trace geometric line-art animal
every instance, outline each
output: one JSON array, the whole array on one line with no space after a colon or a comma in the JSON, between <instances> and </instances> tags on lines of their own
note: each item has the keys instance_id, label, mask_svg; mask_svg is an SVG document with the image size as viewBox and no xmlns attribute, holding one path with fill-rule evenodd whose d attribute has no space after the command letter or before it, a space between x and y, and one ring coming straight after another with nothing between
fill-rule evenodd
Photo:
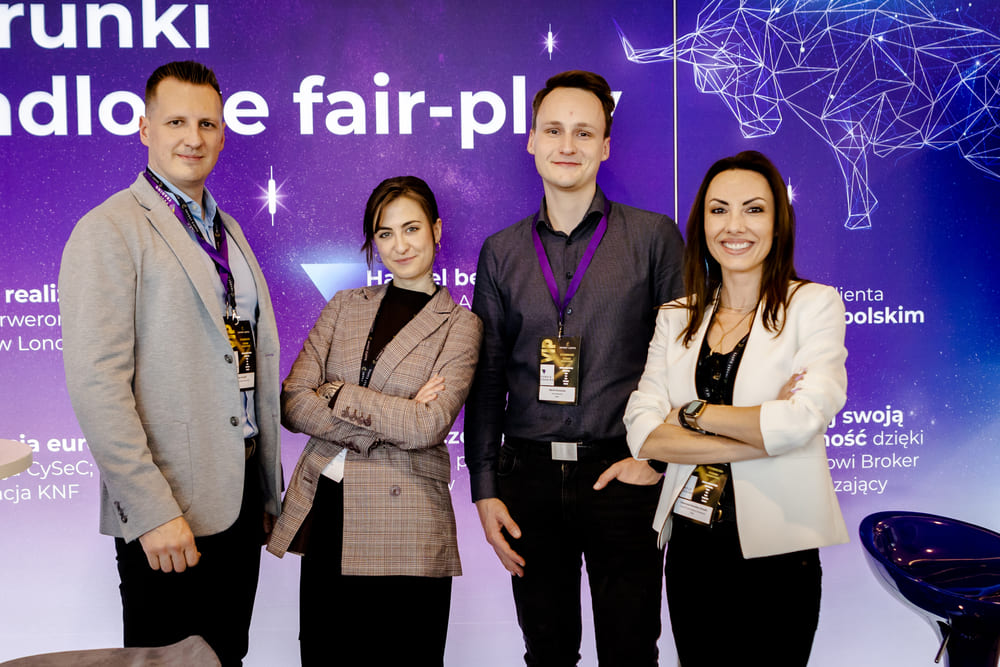
<instances>
[{"instance_id":1,"label":"geometric line-art animal","mask_svg":"<svg viewBox=\"0 0 1000 667\"><path fill-rule=\"evenodd\" d=\"M676 59L693 66L697 90L719 96L736 118L746 139L777 133L784 109L789 109L832 148L844 178L848 213L845 224L848 229L869 228L878 201L868 184L868 155L885 157L898 151L957 148L967 161L993 178L1000 178L1000 38L985 30L934 17L921 0L710 0L699 13L695 30L679 39L675 45L636 50L615 23L628 60L642 64Z\"/></svg>"}]
</instances>

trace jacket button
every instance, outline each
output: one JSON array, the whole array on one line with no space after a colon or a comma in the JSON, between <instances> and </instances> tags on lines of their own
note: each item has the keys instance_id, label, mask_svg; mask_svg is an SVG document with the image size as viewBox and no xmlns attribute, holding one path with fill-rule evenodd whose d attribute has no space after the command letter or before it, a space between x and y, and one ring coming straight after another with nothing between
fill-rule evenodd
<instances>
[{"instance_id":1,"label":"jacket button","mask_svg":"<svg viewBox=\"0 0 1000 667\"><path fill-rule=\"evenodd\" d=\"M230 417L230 422L232 426L238 426L239 424L239 419L235 416Z\"/></svg>"},{"instance_id":2,"label":"jacket button","mask_svg":"<svg viewBox=\"0 0 1000 667\"><path fill-rule=\"evenodd\" d=\"M226 354L224 358L226 362L232 364L233 362L233 356L229 354Z\"/></svg>"},{"instance_id":3,"label":"jacket button","mask_svg":"<svg viewBox=\"0 0 1000 667\"><path fill-rule=\"evenodd\" d=\"M390 490L390 494L393 496L397 496L401 495L401 487L397 485L393 485Z\"/></svg>"}]
</instances>

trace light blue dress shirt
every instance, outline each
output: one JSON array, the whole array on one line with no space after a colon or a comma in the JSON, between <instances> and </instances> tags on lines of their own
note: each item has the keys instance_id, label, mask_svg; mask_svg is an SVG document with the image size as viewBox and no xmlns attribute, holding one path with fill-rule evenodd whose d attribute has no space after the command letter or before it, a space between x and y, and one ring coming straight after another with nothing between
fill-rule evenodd
<instances>
[{"instance_id":1,"label":"light blue dress shirt","mask_svg":"<svg viewBox=\"0 0 1000 667\"><path fill-rule=\"evenodd\" d=\"M248 262L230 234L226 231L228 243L228 260L236 291L236 306L239 319L249 321L256 339L256 317L258 302L256 286ZM217 202L206 187L204 194L204 209L201 203L196 202L160 174L149 168L168 188L168 193L179 205L178 196L186 203L205 239L214 242L214 218L218 208ZM258 434L254 409L254 390L241 391L244 405L243 426L244 437L248 438ZM223 313L227 308L225 292L221 280L215 280L213 284ZM218 273L214 262L207 253L203 253L204 260L211 268L213 275ZM185 230L194 243L198 243L195 233L188 225L184 225Z\"/></svg>"}]
</instances>

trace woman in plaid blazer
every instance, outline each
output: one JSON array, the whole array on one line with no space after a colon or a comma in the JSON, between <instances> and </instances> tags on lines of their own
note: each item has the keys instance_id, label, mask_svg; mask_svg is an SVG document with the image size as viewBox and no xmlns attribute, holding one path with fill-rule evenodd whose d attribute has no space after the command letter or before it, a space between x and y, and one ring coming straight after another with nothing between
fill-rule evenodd
<instances>
[{"instance_id":1,"label":"woman in plaid blazer","mask_svg":"<svg viewBox=\"0 0 1000 667\"><path fill-rule=\"evenodd\" d=\"M298 462L267 549L280 557L287 551L303 554L300 588L300 646L303 664L442 664L450 605L451 577L461 574L450 491L451 467L445 439L468 393L478 356L482 327L477 317L454 302L446 289L433 283L433 264L442 229L433 193L423 181L413 176L384 180L370 196L364 218L365 246L369 267L375 251L394 278L389 284L339 291L322 311L282 387L282 422L288 429L312 435Z\"/></svg>"}]
</instances>

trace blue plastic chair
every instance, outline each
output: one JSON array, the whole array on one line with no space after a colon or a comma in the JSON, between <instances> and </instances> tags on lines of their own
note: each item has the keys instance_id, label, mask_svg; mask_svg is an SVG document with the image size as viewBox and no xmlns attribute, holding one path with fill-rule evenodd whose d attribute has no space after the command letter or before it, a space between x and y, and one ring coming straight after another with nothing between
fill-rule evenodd
<instances>
[{"instance_id":1,"label":"blue plastic chair","mask_svg":"<svg viewBox=\"0 0 1000 667\"><path fill-rule=\"evenodd\" d=\"M934 662L938 663L945 654L948 667L997 667L1000 656L1000 534L962 521L924 513L897 511L870 514L860 523L859 534L869 565L883 587L898 599L912 607L929 621L942 641Z\"/></svg>"}]
</instances>

